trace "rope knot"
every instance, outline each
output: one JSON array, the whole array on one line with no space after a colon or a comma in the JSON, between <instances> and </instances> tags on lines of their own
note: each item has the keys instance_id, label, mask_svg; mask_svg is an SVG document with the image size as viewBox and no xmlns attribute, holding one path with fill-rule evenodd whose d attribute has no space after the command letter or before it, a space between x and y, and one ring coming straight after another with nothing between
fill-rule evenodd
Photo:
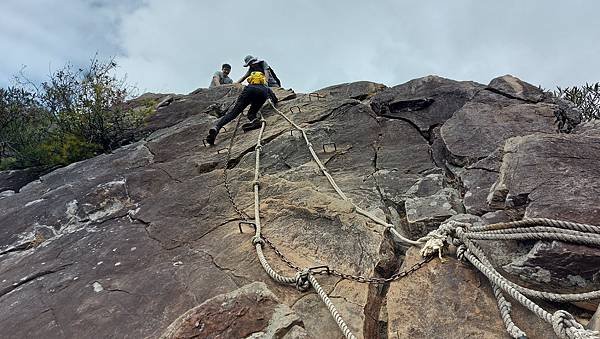
<instances>
[{"instance_id":1,"label":"rope knot","mask_svg":"<svg viewBox=\"0 0 600 339\"><path fill-rule=\"evenodd\" d=\"M450 243L453 243L453 239L458 229L469 225L465 223L451 220L441 224L437 229L430 232L425 236L419 239L418 242L425 243L420 252L423 257L429 256L436 252L437 252L441 261L443 249Z\"/></svg>"},{"instance_id":2,"label":"rope knot","mask_svg":"<svg viewBox=\"0 0 600 339\"><path fill-rule=\"evenodd\" d=\"M599 339L599 332L597 331L586 330L581 324L579 324L571 314L563 310L559 310L554 312L552 316L552 325L555 332L559 338L564 339Z\"/></svg>"},{"instance_id":3,"label":"rope knot","mask_svg":"<svg viewBox=\"0 0 600 339\"><path fill-rule=\"evenodd\" d=\"M260 244L262 248L263 245L264 247L265 241L258 235L256 235L252 237L252 243L255 247L257 245L255 244Z\"/></svg>"},{"instance_id":4,"label":"rope knot","mask_svg":"<svg viewBox=\"0 0 600 339\"><path fill-rule=\"evenodd\" d=\"M259 190L260 188L260 182L258 181L252 181L252 187L257 186L258 186Z\"/></svg>"},{"instance_id":5,"label":"rope knot","mask_svg":"<svg viewBox=\"0 0 600 339\"><path fill-rule=\"evenodd\" d=\"M310 287L310 283L308 277L310 271L307 269L304 270L296 273L295 279L296 279L295 285L298 290L302 292L307 292Z\"/></svg>"}]
</instances>

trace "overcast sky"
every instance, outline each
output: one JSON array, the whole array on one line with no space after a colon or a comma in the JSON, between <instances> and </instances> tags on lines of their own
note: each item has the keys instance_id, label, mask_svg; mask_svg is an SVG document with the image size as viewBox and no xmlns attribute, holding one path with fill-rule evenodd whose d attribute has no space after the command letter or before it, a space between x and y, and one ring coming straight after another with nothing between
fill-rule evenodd
<instances>
[{"instance_id":1,"label":"overcast sky","mask_svg":"<svg viewBox=\"0 0 600 339\"><path fill-rule=\"evenodd\" d=\"M248 53L267 60L286 87L305 92L338 83L362 80L380 82L390 86L431 74L458 80L472 80L486 84L497 75L512 74L530 83L552 89L557 85L568 86L600 81L600 1L556 0L517 1L455 0L424 1L304 0L300 1L160 0L0 0L0 86L10 85L14 74L25 66L24 73L35 81L43 81L50 73L68 62L78 66L86 63L97 52L101 58L115 56L120 70L141 91L188 93L199 87L207 87L212 74L225 62L232 64L234 82L244 73L243 59Z\"/></svg>"}]
</instances>

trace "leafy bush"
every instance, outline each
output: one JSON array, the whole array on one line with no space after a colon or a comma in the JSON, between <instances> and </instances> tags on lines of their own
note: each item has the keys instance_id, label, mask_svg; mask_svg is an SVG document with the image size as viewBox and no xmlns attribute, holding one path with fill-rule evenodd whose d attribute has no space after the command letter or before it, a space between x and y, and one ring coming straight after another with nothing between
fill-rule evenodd
<instances>
[{"instance_id":1,"label":"leafy bush","mask_svg":"<svg viewBox=\"0 0 600 339\"><path fill-rule=\"evenodd\" d=\"M86 69L74 69L70 64L51 75L49 80L38 86L20 77L17 86L0 90L0 168L22 168L34 166L50 167L64 165L90 157L102 152L109 152L116 148L139 138L137 133L145 118L154 111L151 105L134 108L126 108L125 101L130 98L133 89L127 86L124 79L117 78L113 73L117 65L114 61L101 62L94 58Z\"/></svg>"},{"instance_id":2,"label":"leafy bush","mask_svg":"<svg viewBox=\"0 0 600 339\"><path fill-rule=\"evenodd\" d=\"M572 102L580 109L583 121L595 119L600 119L600 83L590 84L587 83L583 86L578 87L576 86L563 88L558 87L554 94L558 97Z\"/></svg>"},{"instance_id":3,"label":"leafy bush","mask_svg":"<svg viewBox=\"0 0 600 339\"><path fill-rule=\"evenodd\" d=\"M12 88L4 89L0 88L0 158L4 167L27 167L39 165L39 157L37 149L50 135L50 127L52 123L52 117L42 106L36 94L21 88L16 88ZM11 159L11 161L3 160L5 159Z\"/></svg>"}]
</instances>

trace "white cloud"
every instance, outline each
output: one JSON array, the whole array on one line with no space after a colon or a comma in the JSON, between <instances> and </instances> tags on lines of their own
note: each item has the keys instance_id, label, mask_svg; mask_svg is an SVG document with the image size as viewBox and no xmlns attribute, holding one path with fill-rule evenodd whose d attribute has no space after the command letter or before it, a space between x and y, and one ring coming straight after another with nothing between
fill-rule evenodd
<instances>
[{"instance_id":1,"label":"white cloud","mask_svg":"<svg viewBox=\"0 0 600 339\"><path fill-rule=\"evenodd\" d=\"M302 91L311 91L331 84L360 80L370 80L392 85L430 74L461 80L471 80L486 83L493 77L510 73L534 84L548 88L600 81L600 46L597 16L600 3L589 1L507 1L499 2L468 0L454 1L401 2L389 0L372 2L360 1L327 1L307 0L294 2L271 0L249 2L240 0L218 1L175 0L61 2L60 9L47 0L24 4L13 0L3 1L0 14L0 45L10 46L0 62L1 75L14 73L21 64L27 64L33 74L47 74L48 62L56 66L70 60L76 63L87 60L98 50L103 55L117 55L121 71L142 90L185 93L208 85L212 73L225 61L233 65L232 76L237 79L243 72L242 61L245 54L253 54L267 60L277 72L284 85Z\"/></svg>"}]
</instances>

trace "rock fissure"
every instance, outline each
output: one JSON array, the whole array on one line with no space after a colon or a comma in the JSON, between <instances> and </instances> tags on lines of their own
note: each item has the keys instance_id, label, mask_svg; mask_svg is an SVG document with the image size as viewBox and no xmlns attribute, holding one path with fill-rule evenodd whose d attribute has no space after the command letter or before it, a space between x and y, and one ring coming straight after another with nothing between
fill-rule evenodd
<instances>
[{"instance_id":1,"label":"rock fissure","mask_svg":"<svg viewBox=\"0 0 600 339\"><path fill-rule=\"evenodd\" d=\"M431 142L431 136L430 136L428 131L425 131L421 130L417 124L409 119L403 117L395 116L387 116L387 115L383 117L393 120L399 120L403 121L407 123L415 129L422 137L425 140L429 143Z\"/></svg>"},{"instance_id":2,"label":"rock fissure","mask_svg":"<svg viewBox=\"0 0 600 339\"><path fill-rule=\"evenodd\" d=\"M243 157L255 151L255 146L252 146L240 152L240 153L237 157L229 159L228 163L226 165L226 169L233 169L239 164ZM278 137L287 132L287 129L269 136L262 139L261 142L262 147L264 147L272 141L276 139Z\"/></svg>"},{"instance_id":3,"label":"rock fissure","mask_svg":"<svg viewBox=\"0 0 600 339\"><path fill-rule=\"evenodd\" d=\"M179 179L172 176L171 173L164 169L163 167L157 165L154 167L158 169L162 172L167 175L168 178L169 176L169 179L178 183L182 183L183 182ZM201 169L199 174L201 174L205 173Z\"/></svg>"},{"instance_id":4,"label":"rock fissure","mask_svg":"<svg viewBox=\"0 0 600 339\"><path fill-rule=\"evenodd\" d=\"M387 294L391 283L385 283L383 284L368 284L368 291L367 300L363 310L364 315L363 334L363 338L381 338L383 333L388 333L388 321L384 317L386 313L381 310L385 307ZM373 277L384 278L388 278L397 273L403 259L402 250L394 244L392 239L384 238L380 246L380 254L382 258L375 266Z\"/></svg>"},{"instance_id":5,"label":"rock fissure","mask_svg":"<svg viewBox=\"0 0 600 339\"><path fill-rule=\"evenodd\" d=\"M0 290L0 298L18 288L22 286L38 279L45 276L59 272L74 264L73 263L69 263L60 266L54 269L37 272L27 277L21 279L17 282L13 283L10 285Z\"/></svg>"},{"instance_id":6,"label":"rock fissure","mask_svg":"<svg viewBox=\"0 0 600 339\"><path fill-rule=\"evenodd\" d=\"M193 251L198 254L207 256L215 267L221 271L225 272L236 278L240 279L244 282L248 282L248 277L243 276L235 273L235 270L218 264L215 259L213 255L206 251L200 250L190 249ZM234 283L236 283L236 285L240 286L242 285L239 285L234 279Z\"/></svg>"},{"instance_id":7,"label":"rock fissure","mask_svg":"<svg viewBox=\"0 0 600 339\"><path fill-rule=\"evenodd\" d=\"M480 170L485 171L491 173L499 174L501 172L498 170L496 170L484 167L470 166L467 168L465 169L472 170Z\"/></svg>"},{"instance_id":8,"label":"rock fissure","mask_svg":"<svg viewBox=\"0 0 600 339\"><path fill-rule=\"evenodd\" d=\"M526 103L532 103L534 104L539 102L539 100L530 100L518 97L497 89L489 87L486 88L482 90L493 92L491 93L494 93L500 95L509 99L517 100Z\"/></svg>"},{"instance_id":9,"label":"rock fissure","mask_svg":"<svg viewBox=\"0 0 600 339\"><path fill-rule=\"evenodd\" d=\"M331 110L326 114L322 116L317 119L306 121L305 123L310 125L327 120L330 117L336 114L338 110L342 110L345 108L347 112L347 110L357 105L362 104L358 101L354 102L350 102L344 103L338 106Z\"/></svg>"}]
</instances>

